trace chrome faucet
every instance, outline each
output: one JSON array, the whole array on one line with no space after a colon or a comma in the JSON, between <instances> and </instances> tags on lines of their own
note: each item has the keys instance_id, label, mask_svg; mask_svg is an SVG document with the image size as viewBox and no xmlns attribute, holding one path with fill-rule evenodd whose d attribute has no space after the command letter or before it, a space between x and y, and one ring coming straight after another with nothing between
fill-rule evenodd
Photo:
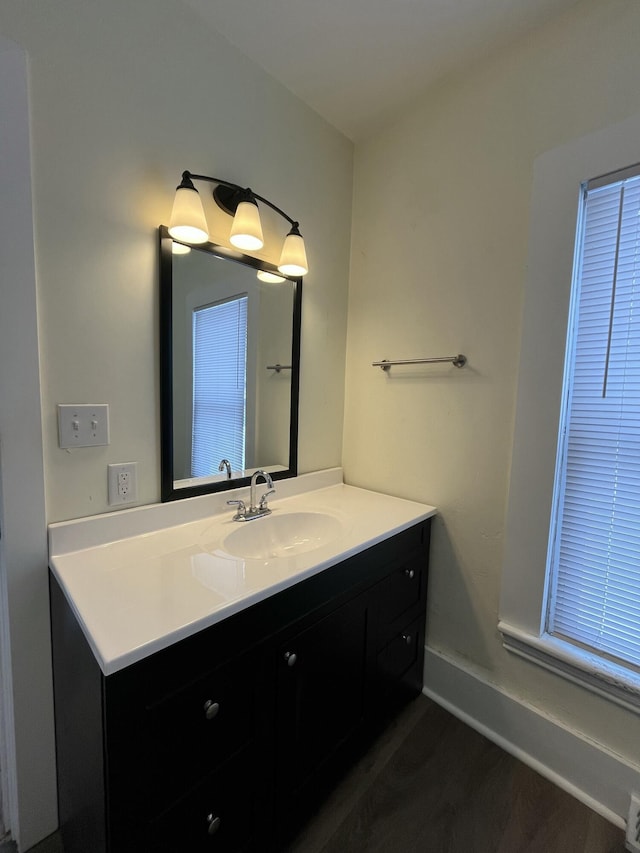
<instances>
[{"instance_id":1,"label":"chrome faucet","mask_svg":"<svg viewBox=\"0 0 640 853\"><path fill-rule=\"evenodd\" d=\"M220 462L218 467L218 471L221 472L226 469L226 476L229 481L231 478L231 466L229 460L223 458Z\"/></svg>"},{"instance_id":2,"label":"chrome faucet","mask_svg":"<svg viewBox=\"0 0 640 853\"><path fill-rule=\"evenodd\" d=\"M258 470L251 476L250 491L250 512L259 512L267 515L270 511L267 506L267 499L270 495L275 493L275 489L270 474L262 470ZM259 477L262 477L267 485L268 491L262 495L258 506L256 506L256 486Z\"/></svg>"},{"instance_id":3,"label":"chrome faucet","mask_svg":"<svg viewBox=\"0 0 640 853\"><path fill-rule=\"evenodd\" d=\"M267 504L267 498L276 492L271 476L263 470L259 470L254 472L251 478L250 489L250 504L248 508L243 500L228 500L226 504L237 506L236 514L233 516L233 520L242 522L256 519L272 513ZM259 502L256 506L256 491L257 481L261 476L264 480L268 489L260 498Z\"/></svg>"}]
</instances>

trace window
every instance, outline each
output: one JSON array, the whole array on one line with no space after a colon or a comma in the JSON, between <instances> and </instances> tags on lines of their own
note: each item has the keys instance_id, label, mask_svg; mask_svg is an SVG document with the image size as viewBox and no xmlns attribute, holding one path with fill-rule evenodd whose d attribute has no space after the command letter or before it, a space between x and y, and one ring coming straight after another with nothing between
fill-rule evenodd
<instances>
[{"instance_id":1,"label":"window","mask_svg":"<svg viewBox=\"0 0 640 853\"><path fill-rule=\"evenodd\" d=\"M550 550L549 587L546 627L548 633L605 657L640 670L640 167L588 183L583 188L577 232L570 329L568 336L562 413Z\"/></svg>"},{"instance_id":2,"label":"window","mask_svg":"<svg viewBox=\"0 0 640 853\"><path fill-rule=\"evenodd\" d=\"M246 400L247 324L247 312L248 298L246 294L215 304L193 310L193 414L191 470L193 478L217 473L219 461L223 458L229 459L233 471L243 470L245 465Z\"/></svg>"},{"instance_id":3,"label":"window","mask_svg":"<svg viewBox=\"0 0 640 853\"><path fill-rule=\"evenodd\" d=\"M640 562L640 554L624 562L624 547L638 548L634 529L639 512L627 502L640 487L632 469L640 455L640 445L622 432L633 423L638 364L633 350L639 346L635 303L634 242L638 172L618 172L622 167L639 161L640 114L542 153L534 162L527 274L525 283L515 425L505 529L505 541L499 623L505 649L632 710L640 712L640 668L637 658L637 633L632 643L623 622L629 619L637 632L640 614L625 613L625 608L637 608L638 569L630 586L625 586L624 572ZM604 291L604 339L599 329L599 379L592 380L594 399L582 401L589 349L587 303L579 304L601 272L609 282ZM587 417L608 409L615 421L609 458L598 466L598 452L605 450L602 431L613 425L607 417L585 431L592 441L594 474L607 473L608 479L589 482L590 473L576 453L584 447L579 407ZM591 572L587 560L611 546L600 572ZM586 560L573 557L572 524L578 532ZM599 236L593 244L591 236L602 226L608 235L609 246L599 254ZM615 294L612 287L619 217L620 241ZM583 567L576 575L579 584L571 587L571 561ZM620 219L621 183L626 182ZM591 512L605 512L592 523ZM625 512L633 516L632 524L625 524ZM604 214L606 198L614 205ZM593 501L593 508L585 513L586 501ZM605 497L605 511L598 499Z\"/></svg>"}]
</instances>

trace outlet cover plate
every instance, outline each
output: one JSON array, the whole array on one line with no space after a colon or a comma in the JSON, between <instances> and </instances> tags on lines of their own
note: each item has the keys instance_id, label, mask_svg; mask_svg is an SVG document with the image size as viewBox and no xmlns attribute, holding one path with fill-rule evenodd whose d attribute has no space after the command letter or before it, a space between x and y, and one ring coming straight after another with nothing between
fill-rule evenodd
<instances>
[{"instance_id":1,"label":"outlet cover plate","mask_svg":"<svg viewBox=\"0 0 640 853\"><path fill-rule=\"evenodd\" d=\"M137 502L137 462L108 464L108 504L111 506L129 504Z\"/></svg>"}]
</instances>

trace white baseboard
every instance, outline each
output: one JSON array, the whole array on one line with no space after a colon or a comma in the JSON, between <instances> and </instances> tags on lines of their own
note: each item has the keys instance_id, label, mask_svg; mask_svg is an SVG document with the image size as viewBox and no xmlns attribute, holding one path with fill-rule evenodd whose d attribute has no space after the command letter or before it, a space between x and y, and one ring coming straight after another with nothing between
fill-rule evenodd
<instances>
[{"instance_id":1,"label":"white baseboard","mask_svg":"<svg viewBox=\"0 0 640 853\"><path fill-rule=\"evenodd\" d=\"M618 827L625 829L631 791L640 791L640 766L634 765L564 726L560 722L487 681L467 668L463 664L427 647L425 651L424 684L423 693L503 749L575 797Z\"/></svg>"}]
</instances>

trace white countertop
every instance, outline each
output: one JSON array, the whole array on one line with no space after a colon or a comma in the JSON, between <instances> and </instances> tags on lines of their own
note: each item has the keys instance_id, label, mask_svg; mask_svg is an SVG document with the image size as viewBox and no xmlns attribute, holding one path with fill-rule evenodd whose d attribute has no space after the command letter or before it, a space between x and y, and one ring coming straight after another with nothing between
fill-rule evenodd
<instances>
[{"instance_id":1,"label":"white countertop","mask_svg":"<svg viewBox=\"0 0 640 853\"><path fill-rule=\"evenodd\" d=\"M222 547L226 536L245 526L262 524L269 519L260 519L242 524L232 521L232 512L224 504L236 491L215 498L215 512L205 517L167 527L173 505L176 518L201 514L205 501L193 499L50 525L50 566L74 612L104 674L109 675L337 563L350 556L436 513L434 507L339 484L313 488L336 479L324 472L277 483L278 491L292 496L271 500L272 518L292 512L321 513L339 520L339 533L318 548L292 556L245 559L233 556ZM294 495L298 480L304 493ZM126 531L123 538L116 538L119 530ZM245 497L246 488L236 492Z\"/></svg>"}]
</instances>

